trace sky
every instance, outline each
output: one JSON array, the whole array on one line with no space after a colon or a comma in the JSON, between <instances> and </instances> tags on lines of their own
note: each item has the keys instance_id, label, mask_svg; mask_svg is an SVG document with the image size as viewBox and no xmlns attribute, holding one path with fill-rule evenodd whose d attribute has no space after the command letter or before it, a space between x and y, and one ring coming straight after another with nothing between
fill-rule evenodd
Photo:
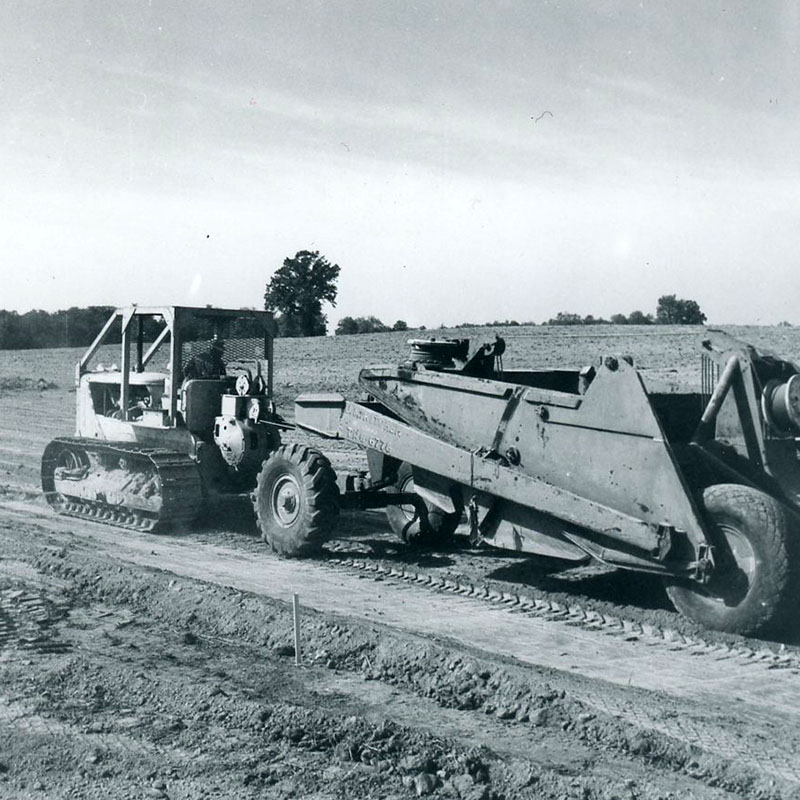
<instances>
[{"instance_id":1,"label":"sky","mask_svg":"<svg viewBox=\"0 0 800 800\"><path fill-rule=\"evenodd\" d=\"M603 316L640 309L651 313L663 293L697 300L712 323L800 323L800 4L785 2L564 2L529 0L403 2L336 0L166 2L162 0L5 0L0 37L0 308L54 310L75 305L176 304L262 307L265 284L287 256L309 248L341 266L337 307L327 309L331 329L340 316L372 316L430 326L504 319L540 322L562 311Z\"/></svg>"}]
</instances>

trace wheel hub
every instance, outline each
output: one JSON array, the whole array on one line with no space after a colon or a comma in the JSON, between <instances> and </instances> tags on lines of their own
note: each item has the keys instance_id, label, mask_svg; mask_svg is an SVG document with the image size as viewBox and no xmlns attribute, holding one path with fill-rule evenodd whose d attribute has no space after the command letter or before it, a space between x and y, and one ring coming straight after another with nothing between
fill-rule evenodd
<instances>
[{"instance_id":1,"label":"wheel hub","mask_svg":"<svg viewBox=\"0 0 800 800\"><path fill-rule=\"evenodd\" d=\"M399 506L405 518L409 521L416 519L418 515L415 505L407 504ZM409 475L402 483L399 488L400 493L414 493L415 491L414 477Z\"/></svg>"},{"instance_id":2,"label":"wheel hub","mask_svg":"<svg viewBox=\"0 0 800 800\"><path fill-rule=\"evenodd\" d=\"M275 519L284 527L290 527L296 520L300 512L301 489L297 481L292 475L283 475L275 484L272 491L271 505Z\"/></svg>"},{"instance_id":3,"label":"wheel hub","mask_svg":"<svg viewBox=\"0 0 800 800\"><path fill-rule=\"evenodd\" d=\"M708 585L708 589L712 596L720 602L727 604L738 604L745 597L756 574L757 562L754 550L745 536L738 528L724 524L717 524L717 530L720 535L718 545L715 549L716 566Z\"/></svg>"}]
</instances>

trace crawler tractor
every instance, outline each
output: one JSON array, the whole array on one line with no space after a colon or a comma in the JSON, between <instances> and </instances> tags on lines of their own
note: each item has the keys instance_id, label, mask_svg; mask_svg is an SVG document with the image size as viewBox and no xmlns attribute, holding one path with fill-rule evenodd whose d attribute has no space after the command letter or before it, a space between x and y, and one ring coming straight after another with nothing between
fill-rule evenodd
<instances>
[{"instance_id":1,"label":"crawler tractor","mask_svg":"<svg viewBox=\"0 0 800 800\"><path fill-rule=\"evenodd\" d=\"M116 309L76 367L77 407L76 436L57 438L47 446L42 459L42 485L47 501L58 512L149 532L192 522L206 502L223 496L253 491L264 460L280 446L280 420L272 400L272 316L268 312L180 307L133 307ZM104 366L96 361L100 356L114 360L119 353L119 362ZM110 347L121 342L121 352Z\"/></svg>"},{"instance_id":2,"label":"crawler tractor","mask_svg":"<svg viewBox=\"0 0 800 800\"><path fill-rule=\"evenodd\" d=\"M630 360L611 355L581 370L505 370L502 365L503 341L481 347L470 357L467 340L413 341L409 359L400 365L363 368L358 380L371 399L356 403L335 395L304 395L296 400L295 424L320 435L351 440L367 450L370 477L339 495L338 507L386 507L390 523L403 539L445 540L465 518L473 542L578 563L595 560L621 568L660 575L677 610L709 627L744 634L771 632L797 620L800 554L800 467L796 437L800 436L800 368L793 363L760 351L721 332L706 331L701 342L702 384L699 392L647 385ZM282 527L284 541L307 541L303 528L311 513L278 519L262 501L260 517ZM295 482L291 507L313 510L316 529L324 528L326 508ZM269 478L278 486L282 480L280 467Z\"/></svg>"}]
</instances>

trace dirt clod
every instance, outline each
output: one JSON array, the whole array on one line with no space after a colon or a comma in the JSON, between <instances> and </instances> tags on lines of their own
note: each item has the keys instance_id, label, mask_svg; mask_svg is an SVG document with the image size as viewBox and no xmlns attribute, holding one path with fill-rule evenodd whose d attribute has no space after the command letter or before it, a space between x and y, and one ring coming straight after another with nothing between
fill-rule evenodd
<instances>
[{"instance_id":1,"label":"dirt clod","mask_svg":"<svg viewBox=\"0 0 800 800\"><path fill-rule=\"evenodd\" d=\"M505 720L513 719L516 715L518 709L514 707L501 707L496 710L495 714L498 719Z\"/></svg>"},{"instance_id":2,"label":"dirt clod","mask_svg":"<svg viewBox=\"0 0 800 800\"><path fill-rule=\"evenodd\" d=\"M469 773L463 773L453 777L451 781L451 785L456 792L458 797L463 798L468 796L468 794L472 792L475 783L472 777Z\"/></svg>"},{"instance_id":3,"label":"dirt clod","mask_svg":"<svg viewBox=\"0 0 800 800\"><path fill-rule=\"evenodd\" d=\"M414 779L413 785L417 796L421 796L429 794L434 791L437 785L437 780L436 776L426 772L418 774Z\"/></svg>"}]
</instances>

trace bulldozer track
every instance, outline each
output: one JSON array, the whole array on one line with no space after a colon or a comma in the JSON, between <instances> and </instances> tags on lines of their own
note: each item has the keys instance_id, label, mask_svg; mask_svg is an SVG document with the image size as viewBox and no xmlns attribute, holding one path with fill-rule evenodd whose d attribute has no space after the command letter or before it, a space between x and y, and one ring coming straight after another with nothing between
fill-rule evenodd
<instances>
[{"instance_id":1,"label":"bulldozer track","mask_svg":"<svg viewBox=\"0 0 800 800\"><path fill-rule=\"evenodd\" d=\"M778 652L767 647L753 647L743 644L737 646L711 642L699 636L687 636L674 629L660 627L614 615L605 614L577 603L563 603L540 595L501 591L487 584L457 581L402 567L388 566L379 562L362 559L333 557L324 562L350 571L409 584L435 592L467 596L510 611L544 619L551 619L633 641L637 640L647 645L665 647L670 650L688 652L699 657L706 657L716 660L731 659L770 670L781 669L800 675L800 651L781 645Z\"/></svg>"},{"instance_id":2,"label":"bulldozer track","mask_svg":"<svg viewBox=\"0 0 800 800\"><path fill-rule=\"evenodd\" d=\"M65 611L35 592L19 589L5 589L0 592L0 651L10 646L20 649L50 652L62 652L65 645L48 629L64 615Z\"/></svg>"},{"instance_id":3,"label":"bulldozer track","mask_svg":"<svg viewBox=\"0 0 800 800\"><path fill-rule=\"evenodd\" d=\"M487 582L455 580L436 575L424 568L414 569L402 565L382 563L380 559L354 558L336 554L336 543L334 539L330 553L316 562L322 565L382 580L390 580L433 592L466 596L515 613L543 619L550 619L610 636L676 651L688 652L697 657L713 660L731 660L766 670L779 670L800 675L800 648L795 646L759 644L746 639L735 643L714 642L698 634L687 635L673 628L653 625L620 615L601 612L581 602L567 602L551 599L546 591L539 592L505 591ZM90 522L108 523L103 517L68 514ZM148 530L132 525L119 525L142 533ZM17 506L17 503L0 503L0 506Z\"/></svg>"},{"instance_id":4,"label":"bulldozer track","mask_svg":"<svg viewBox=\"0 0 800 800\"><path fill-rule=\"evenodd\" d=\"M58 437L49 444L42 461L42 477L45 496L51 506L60 514L135 530L157 532L166 528L188 525L196 516L202 503L202 489L196 464L190 457L170 450L141 446L129 443L110 443L76 437ZM133 508L69 496L65 497L52 490L47 491L47 485L52 483L52 475L59 452L69 448L91 451L111 457L138 460L156 470L161 488L161 509L156 517Z\"/></svg>"}]
</instances>

